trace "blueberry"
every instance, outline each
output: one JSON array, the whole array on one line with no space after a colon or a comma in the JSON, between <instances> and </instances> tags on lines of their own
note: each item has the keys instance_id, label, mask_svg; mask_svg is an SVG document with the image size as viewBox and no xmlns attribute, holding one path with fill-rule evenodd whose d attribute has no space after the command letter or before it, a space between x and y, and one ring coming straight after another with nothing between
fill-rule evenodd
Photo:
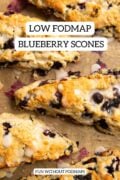
<instances>
[{"instance_id":1,"label":"blueberry","mask_svg":"<svg viewBox=\"0 0 120 180\"><path fill-rule=\"evenodd\" d=\"M71 9L75 9L75 6L71 5L67 5L66 7Z\"/></svg>"},{"instance_id":2,"label":"blueberry","mask_svg":"<svg viewBox=\"0 0 120 180\"><path fill-rule=\"evenodd\" d=\"M38 69L36 69L36 73L40 76L46 76L48 74L48 70Z\"/></svg>"},{"instance_id":3,"label":"blueberry","mask_svg":"<svg viewBox=\"0 0 120 180\"><path fill-rule=\"evenodd\" d=\"M78 148L79 146L79 141L76 141L76 144Z\"/></svg>"},{"instance_id":4,"label":"blueberry","mask_svg":"<svg viewBox=\"0 0 120 180\"><path fill-rule=\"evenodd\" d=\"M92 180L92 178L91 173L88 174L84 176L82 175L77 175L73 176L74 180Z\"/></svg>"},{"instance_id":5,"label":"blueberry","mask_svg":"<svg viewBox=\"0 0 120 180\"><path fill-rule=\"evenodd\" d=\"M50 136L49 137L53 138L57 135L49 130L46 130L42 133L46 136Z\"/></svg>"},{"instance_id":6,"label":"blueberry","mask_svg":"<svg viewBox=\"0 0 120 180\"><path fill-rule=\"evenodd\" d=\"M68 148L68 149L72 154L73 150L73 146L71 144Z\"/></svg>"},{"instance_id":7,"label":"blueberry","mask_svg":"<svg viewBox=\"0 0 120 180\"><path fill-rule=\"evenodd\" d=\"M112 104L108 101L105 101L102 106L101 108L103 111L107 111L110 112L111 105L109 104Z\"/></svg>"},{"instance_id":8,"label":"blueberry","mask_svg":"<svg viewBox=\"0 0 120 180\"><path fill-rule=\"evenodd\" d=\"M104 112L105 110L109 112L110 112L111 108L116 107L114 108L118 108L120 104L120 97L118 96L119 97L112 99L107 100L109 101L105 101L101 108Z\"/></svg>"},{"instance_id":9,"label":"blueberry","mask_svg":"<svg viewBox=\"0 0 120 180\"><path fill-rule=\"evenodd\" d=\"M46 115L46 110L43 108L38 108L37 111L42 115Z\"/></svg>"},{"instance_id":10,"label":"blueberry","mask_svg":"<svg viewBox=\"0 0 120 180\"><path fill-rule=\"evenodd\" d=\"M86 108L85 110L82 114L82 117L88 119L93 117L93 113L89 112Z\"/></svg>"},{"instance_id":11,"label":"blueberry","mask_svg":"<svg viewBox=\"0 0 120 180\"><path fill-rule=\"evenodd\" d=\"M25 96L24 100L23 100L19 102L19 106L22 108L26 106L27 106L28 100L27 96L26 98Z\"/></svg>"},{"instance_id":12,"label":"blueberry","mask_svg":"<svg viewBox=\"0 0 120 180\"><path fill-rule=\"evenodd\" d=\"M106 168L109 174L113 174L114 172L114 168L110 166L107 166Z\"/></svg>"},{"instance_id":13,"label":"blueberry","mask_svg":"<svg viewBox=\"0 0 120 180\"><path fill-rule=\"evenodd\" d=\"M106 166L106 168L109 174L112 174L113 178L114 176L114 171L119 171L120 162L120 158L118 157L115 158L117 159L113 159L111 165L110 166Z\"/></svg>"},{"instance_id":14,"label":"blueberry","mask_svg":"<svg viewBox=\"0 0 120 180\"><path fill-rule=\"evenodd\" d=\"M78 60L78 56L76 56L75 55L74 60Z\"/></svg>"},{"instance_id":15,"label":"blueberry","mask_svg":"<svg viewBox=\"0 0 120 180\"><path fill-rule=\"evenodd\" d=\"M51 67L54 69L59 69L63 67L63 65L59 62L54 62L53 66Z\"/></svg>"},{"instance_id":16,"label":"blueberry","mask_svg":"<svg viewBox=\"0 0 120 180\"><path fill-rule=\"evenodd\" d=\"M92 99L93 99L95 103L99 104L102 103L103 99L103 95L101 93L97 92L92 95Z\"/></svg>"},{"instance_id":17,"label":"blueberry","mask_svg":"<svg viewBox=\"0 0 120 180\"><path fill-rule=\"evenodd\" d=\"M47 84L48 84L48 80L43 80L45 81L41 81L39 85L40 86Z\"/></svg>"},{"instance_id":18,"label":"blueberry","mask_svg":"<svg viewBox=\"0 0 120 180\"><path fill-rule=\"evenodd\" d=\"M74 71L76 72L69 71L68 74L68 76L73 76L80 77L80 71Z\"/></svg>"},{"instance_id":19,"label":"blueberry","mask_svg":"<svg viewBox=\"0 0 120 180\"><path fill-rule=\"evenodd\" d=\"M101 120L97 122L97 125L101 127L103 129L109 130L109 127L105 120L106 119L101 119Z\"/></svg>"},{"instance_id":20,"label":"blueberry","mask_svg":"<svg viewBox=\"0 0 120 180\"><path fill-rule=\"evenodd\" d=\"M85 2L81 3L78 3L79 8L81 9L85 9L86 7Z\"/></svg>"},{"instance_id":21,"label":"blueberry","mask_svg":"<svg viewBox=\"0 0 120 180\"><path fill-rule=\"evenodd\" d=\"M10 39L6 42L5 43L3 48L6 49L14 49L14 39L12 38Z\"/></svg>"},{"instance_id":22,"label":"blueberry","mask_svg":"<svg viewBox=\"0 0 120 180\"><path fill-rule=\"evenodd\" d=\"M12 11L6 11L4 14L5 16L9 16L15 13L15 12L11 10Z\"/></svg>"},{"instance_id":23,"label":"blueberry","mask_svg":"<svg viewBox=\"0 0 120 180\"><path fill-rule=\"evenodd\" d=\"M12 62L0 62L0 68L4 68L13 66L17 64L19 62L15 60Z\"/></svg>"},{"instance_id":24,"label":"blueberry","mask_svg":"<svg viewBox=\"0 0 120 180\"><path fill-rule=\"evenodd\" d=\"M8 129L12 127L10 124L11 123L5 122L3 124L4 127L8 128Z\"/></svg>"},{"instance_id":25,"label":"blueberry","mask_svg":"<svg viewBox=\"0 0 120 180\"><path fill-rule=\"evenodd\" d=\"M5 132L5 136L6 135L9 133L9 129L13 127L9 124L11 123L5 122L3 124Z\"/></svg>"},{"instance_id":26,"label":"blueberry","mask_svg":"<svg viewBox=\"0 0 120 180\"><path fill-rule=\"evenodd\" d=\"M88 160L83 162L83 165L91 163L97 163L97 160L94 156L94 158L88 159Z\"/></svg>"},{"instance_id":27,"label":"blueberry","mask_svg":"<svg viewBox=\"0 0 120 180\"><path fill-rule=\"evenodd\" d=\"M56 108L58 109L62 107L62 101L61 103L62 99L62 95L58 90L55 94L56 98L57 96L57 101L51 101L50 104L51 107Z\"/></svg>"},{"instance_id":28,"label":"blueberry","mask_svg":"<svg viewBox=\"0 0 120 180\"><path fill-rule=\"evenodd\" d=\"M108 6L108 10L109 9L113 6L111 2Z\"/></svg>"}]
</instances>

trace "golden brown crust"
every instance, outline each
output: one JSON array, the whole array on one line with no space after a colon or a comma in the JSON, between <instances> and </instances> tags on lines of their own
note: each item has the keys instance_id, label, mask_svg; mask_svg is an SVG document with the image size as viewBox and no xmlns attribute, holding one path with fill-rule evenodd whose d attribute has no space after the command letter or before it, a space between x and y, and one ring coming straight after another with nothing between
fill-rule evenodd
<instances>
[{"instance_id":1,"label":"golden brown crust","mask_svg":"<svg viewBox=\"0 0 120 180\"><path fill-rule=\"evenodd\" d=\"M12 167L16 167L20 165L23 162L31 162L35 160L45 160L47 159L54 160L64 155L70 155L72 152L77 151L77 145L70 140L59 134L53 130L51 130L40 120L35 117L36 116L26 114L16 115L4 113L5 114L0 115L0 168Z\"/></svg>"},{"instance_id":2,"label":"golden brown crust","mask_svg":"<svg viewBox=\"0 0 120 180\"><path fill-rule=\"evenodd\" d=\"M15 66L24 68L37 69L49 70L55 66L55 63L60 63L62 67L66 67L67 65L67 63L74 62L78 60L79 60L80 54L80 53L76 51L72 52L65 52L61 51L57 52L58 51L52 52L38 52L30 51L32 52L24 51L26 52L19 51L15 51L14 48L14 38L17 37L27 37L25 27L27 22L34 21L42 21L41 19L33 18L19 14L15 14L8 16L6 16L1 13L0 14L0 66L5 64L8 63L8 67L10 65L14 65L15 63Z\"/></svg>"},{"instance_id":3,"label":"golden brown crust","mask_svg":"<svg viewBox=\"0 0 120 180\"><path fill-rule=\"evenodd\" d=\"M62 180L80 180L84 179L89 180L118 180L120 177L120 150L116 149L110 149L106 151L97 155L90 156L86 158L85 158L80 162L72 166L74 168L85 168L87 171L87 175L82 177L83 176L63 176L65 175L59 176L44 176L46 177L40 176L30 176L22 178L22 180L43 180L41 179L48 180L53 180L57 179Z\"/></svg>"},{"instance_id":4,"label":"golden brown crust","mask_svg":"<svg viewBox=\"0 0 120 180\"><path fill-rule=\"evenodd\" d=\"M98 0L86 1L80 0L82 1L74 0L59 0L61 1L53 0L43 0L45 1L39 0L30 0L28 1L40 8L51 9L52 9L51 12L58 17L59 17L67 21L91 21L95 22L96 29L98 34L100 34L99 33L108 37L113 37L113 36L119 39L120 39L120 7L119 0Z\"/></svg>"},{"instance_id":5,"label":"golden brown crust","mask_svg":"<svg viewBox=\"0 0 120 180\"><path fill-rule=\"evenodd\" d=\"M38 81L34 83L24 87L16 91L15 96L18 104L23 108L31 110L34 110L42 108L47 110L49 113L54 114L64 115L68 119L73 119L79 123L84 124L91 125L95 124L100 126L102 130L104 130L109 133L114 133L114 128L119 130L120 126L120 109L119 111L120 105L120 79L113 75L105 75L96 73L91 75L83 77L70 77L65 80L55 81L48 81L42 82Z\"/></svg>"}]
</instances>

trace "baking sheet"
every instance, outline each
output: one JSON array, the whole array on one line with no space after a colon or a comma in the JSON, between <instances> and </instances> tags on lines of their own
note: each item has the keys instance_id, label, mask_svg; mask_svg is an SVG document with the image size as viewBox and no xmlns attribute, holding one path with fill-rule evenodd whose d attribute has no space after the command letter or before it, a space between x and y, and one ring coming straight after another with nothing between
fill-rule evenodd
<instances>
[{"instance_id":1,"label":"baking sheet","mask_svg":"<svg viewBox=\"0 0 120 180\"><path fill-rule=\"evenodd\" d=\"M39 116L39 118L43 119L50 127L54 127L55 128L60 132L67 135L67 137L71 138L72 140L79 141L80 143L80 148L85 147L89 150L87 151L93 152L95 148L100 147L98 146L111 147L118 146L120 149L120 137L117 137L103 134L96 131L93 127L89 127L77 125L67 121L57 118ZM80 70L83 75L90 73L91 67L92 63L93 64L99 59L106 63L109 69L110 68L120 67L120 42L114 40L109 43L109 46L108 51L104 52L101 56L97 53L93 52L81 53L81 62L76 64L68 64L70 65L66 68L67 72L68 70L75 71ZM32 80L32 73L30 72L21 72L20 70L12 69L1 69L0 72L0 81L2 82L4 86L2 90L0 92L0 113L5 112L19 113L23 111L23 110L18 109L15 105L9 98L5 96L5 92L9 90L10 86L18 79L20 79L23 83L27 84L31 82ZM38 162L31 164L21 165L14 174L14 175L11 179L17 180L18 179L22 176L24 176L28 175L32 172L33 168L42 167L56 167L56 162L44 161L40 161L42 162ZM39 10L37 10L31 6L30 7L23 11L23 13L32 16L40 17L39 12ZM0 10L1 12L6 10L6 6L8 5L10 1L8 0L3 0L5 1L0 1ZM55 71L52 70L45 78L41 77L40 79L46 79L55 78Z\"/></svg>"}]
</instances>

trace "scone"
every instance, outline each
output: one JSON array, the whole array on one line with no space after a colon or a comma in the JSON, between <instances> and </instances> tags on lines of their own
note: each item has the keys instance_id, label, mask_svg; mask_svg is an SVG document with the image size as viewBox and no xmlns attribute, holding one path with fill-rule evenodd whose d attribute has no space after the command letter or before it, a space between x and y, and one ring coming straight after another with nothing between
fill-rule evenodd
<instances>
[{"instance_id":1,"label":"scone","mask_svg":"<svg viewBox=\"0 0 120 180\"><path fill-rule=\"evenodd\" d=\"M75 62L79 60L80 54L80 53L76 51L72 52L63 51L47 52L23 51L15 51L14 46L14 38L17 37L27 37L25 27L27 22L34 21L41 21L41 19L33 18L19 14L14 14L9 16L3 15L1 12L0 17L0 66L14 66L12 65L26 69L37 69L40 71L48 71L53 68L54 70L54 68L58 69L62 67L66 67L67 63L71 62Z\"/></svg>"},{"instance_id":2,"label":"scone","mask_svg":"<svg viewBox=\"0 0 120 180\"><path fill-rule=\"evenodd\" d=\"M64 180L119 180L120 178L120 150L116 149L111 149L97 155L90 156L86 158L85 158L80 162L72 166L74 168L85 168L87 171L87 175L83 176L79 175L72 176L74 175L68 176L69 175L63 176L65 175L59 176L44 176L46 177L40 176L30 176L22 178L22 180L57 180L55 179Z\"/></svg>"},{"instance_id":3,"label":"scone","mask_svg":"<svg viewBox=\"0 0 120 180\"><path fill-rule=\"evenodd\" d=\"M51 80L40 82L42 81L37 81L16 91L15 94L16 99L16 103L22 108L30 110L36 110L42 113L46 111L52 115L56 115L67 118L69 120L73 120L80 124L87 125L95 125L102 131L109 133L115 133L119 132L120 128L120 79L118 75L108 74L95 73L90 75L81 77L72 76L65 79L59 80L61 81L55 80ZM120 70L118 73L120 74Z\"/></svg>"},{"instance_id":4,"label":"scone","mask_svg":"<svg viewBox=\"0 0 120 180\"><path fill-rule=\"evenodd\" d=\"M95 23L96 31L97 34L102 35L109 37L114 37L120 39L120 1L118 0L93 0L89 1L83 0L59 0L61 1L55 0L43 0L45 1L39 0L29 0L29 2L33 4L39 8L44 9L45 9L45 13L47 13L47 11L52 14L53 14L57 17L64 19L62 20L71 21L92 21Z\"/></svg>"},{"instance_id":5,"label":"scone","mask_svg":"<svg viewBox=\"0 0 120 180\"><path fill-rule=\"evenodd\" d=\"M1 172L0 170L0 177L2 171L3 174L4 168L13 168L17 167L22 163L28 162L32 162L38 160L55 160L65 155L69 155L72 153L77 151L77 143L72 142L72 141L65 137L61 135L54 130L49 129L42 121L38 119L33 115L24 114L18 115L4 113L0 115L0 166Z\"/></svg>"}]
</instances>

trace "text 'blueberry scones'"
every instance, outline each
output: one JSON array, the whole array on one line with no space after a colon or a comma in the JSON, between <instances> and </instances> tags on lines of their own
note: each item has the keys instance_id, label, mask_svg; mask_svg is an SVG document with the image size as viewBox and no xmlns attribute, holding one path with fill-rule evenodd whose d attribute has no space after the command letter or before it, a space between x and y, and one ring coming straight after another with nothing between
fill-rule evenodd
<instances>
[{"instance_id":1,"label":"text 'blueberry scones'","mask_svg":"<svg viewBox=\"0 0 120 180\"><path fill-rule=\"evenodd\" d=\"M48 180L119 180L120 178L120 151L117 149L113 149L115 150L110 149L102 153L93 155L83 159L82 161L78 163L71 167L76 168L84 168L87 170L87 174L84 176L78 175L72 176L65 175L67 176L61 175L63 176L29 176L25 178L22 178L22 180L43 180L41 179Z\"/></svg>"},{"instance_id":2,"label":"text 'blueberry scones'","mask_svg":"<svg viewBox=\"0 0 120 180\"><path fill-rule=\"evenodd\" d=\"M120 1L118 0L92 0L88 1L84 0L59 0L61 1L55 0L43 0L45 1L39 0L29 0L29 2L30 2L38 7L44 9L50 13L67 21L92 21L95 23L96 29L96 34L105 35L103 36L111 37L115 37L119 39L120 39Z\"/></svg>"},{"instance_id":3,"label":"text 'blueberry scones'","mask_svg":"<svg viewBox=\"0 0 120 180\"><path fill-rule=\"evenodd\" d=\"M5 114L0 115L0 170L1 168L0 175L3 170L3 168L13 168L18 166L23 162L31 162L37 160L47 160L45 159L53 160L57 159L62 156L67 155L67 156L71 154L72 152L76 152L77 150L77 144L73 142L67 138L59 134L53 130L50 130L43 122L32 115L24 114L20 115L16 115L4 113Z\"/></svg>"},{"instance_id":4,"label":"text 'blueberry scones'","mask_svg":"<svg viewBox=\"0 0 120 180\"><path fill-rule=\"evenodd\" d=\"M56 69L60 69L58 68L64 67L70 62L75 62L79 60L79 56L80 56L79 52L75 51L74 52L60 51L48 52L44 52L24 51L15 51L14 46L14 41L15 37L28 37L26 34L26 23L32 21L41 21L41 19L33 18L19 14L14 14L9 16L3 15L1 12L0 17L0 66L11 66L13 65L24 68L38 69L42 71L43 70L49 71L51 68Z\"/></svg>"},{"instance_id":5,"label":"text 'blueberry scones'","mask_svg":"<svg viewBox=\"0 0 120 180\"><path fill-rule=\"evenodd\" d=\"M66 118L70 120L73 120L84 125L95 125L101 130L107 133L116 133L116 129L120 130L120 79L118 76L114 75L96 73L88 76L79 77L73 76L63 79L59 81L55 80L51 80L40 82L42 81L37 81L16 91L15 94L17 104L21 107L26 109L33 110L38 110L41 114L47 110L47 112L53 115L58 115Z\"/></svg>"}]
</instances>

